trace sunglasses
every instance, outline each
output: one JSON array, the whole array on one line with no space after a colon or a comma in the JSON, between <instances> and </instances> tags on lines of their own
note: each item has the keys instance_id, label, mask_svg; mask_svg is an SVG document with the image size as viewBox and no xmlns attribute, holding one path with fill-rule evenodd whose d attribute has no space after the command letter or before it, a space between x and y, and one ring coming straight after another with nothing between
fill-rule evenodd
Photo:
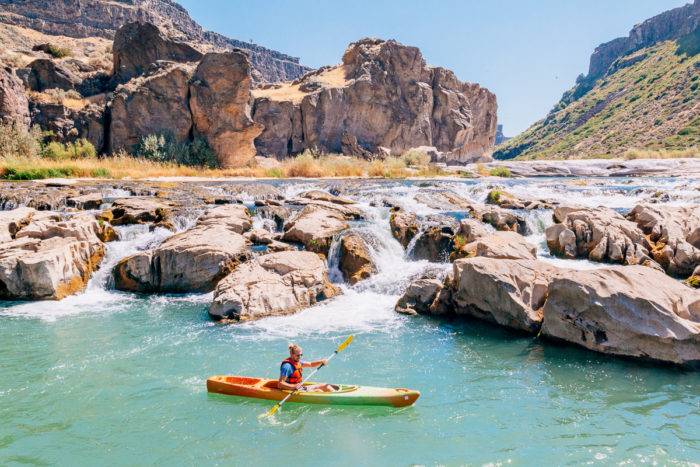
<instances>
[{"instance_id":1,"label":"sunglasses","mask_svg":"<svg viewBox=\"0 0 700 467\"><path fill-rule=\"evenodd\" d=\"M294 353L296 354L292 354L299 357L303 356L303 353L297 353L299 354Z\"/></svg>"}]
</instances>

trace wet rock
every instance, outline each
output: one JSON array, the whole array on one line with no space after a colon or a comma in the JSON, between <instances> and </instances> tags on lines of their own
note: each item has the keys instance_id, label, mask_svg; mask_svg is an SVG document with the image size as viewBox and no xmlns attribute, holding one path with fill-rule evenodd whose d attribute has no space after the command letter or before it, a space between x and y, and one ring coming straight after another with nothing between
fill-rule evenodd
<instances>
[{"instance_id":1,"label":"wet rock","mask_svg":"<svg viewBox=\"0 0 700 467\"><path fill-rule=\"evenodd\" d=\"M638 205L628 214L627 218L635 223L644 232L651 243L651 256L671 275L683 277L688 277L700 264L700 206L684 206Z\"/></svg>"},{"instance_id":2,"label":"wet rock","mask_svg":"<svg viewBox=\"0 0 700 467\"><path fill-rule=\"evenodd\" d=\"M489 224L497 230L502 231L511 231L516 232L522 235L529 235L531 231L525 218L512 212L496 206L486 205L478 205L474 204L470 206L470 212L473 218L485 223Z\"/></svg>"},{"instance_id":3,"label":"wet rock","mask_svg":"<svg viewBox=\"0 0 700 467\"><path fill-rule=\"evenodd\" d=\"M451 301L454 314L470 316L496 323L509 328L536 334L540 327L543 316L542 308L547 298L547 288L550 280L559 270L549 264L535 260L519 260L478 257L477 258L461 259L454 262Z\"/></svg>"},{"instance_id":4,"label":"wet rock","mask_svg":"<svg viewBox=\"0 0 700 467\"><path fill-rule=\"evenodd\" d=\"M223 225L228 229L236 233L241 234L249 230L252 226L252 220L249 211L245 206L233 204L231 205L224 205L209 209L199 219L197 225L203 226L214 225Z\"/></svg>"},{"instance_id":5,"label":"wet rock","mask_svg":"<svg viewBox=\"0 0 700 467\"><path fill-rule=\"evenodd\" d=\"M553 254L570 258L579 257L587 258L593 261L619 263L629 265L641 264L653 266L653 261L648 254L650 246L642 231L634 223L627 220L612 209L600 208L568 208L556 209L554 213L555 220L564 218L562 222L549 227L545 231L548 247Z\"/></svg>"},{"instance_id":6,"label":"wet rock","mask_svg":"<svg viewBox=\"0 0 700 467\"><path fill-rule=\"evenodd\" d=\"M254 229L254 230L247 232L243 235L253 243L261 245L268 245L272 244L275 240L272 233L266 230L262 229Z\"/></svg>"},{"instance_id":7,"label":"wet rock","mask_svg":"<svg viewBox=\"0 0 700 467\"><path fill-rule=\"evenodd\" d=\"M368 246L362 237L356 233L350 233L341 237L340 244L340 252L339 267L346 281L353 285L360 281L368 278L377 272L377 268L372 259Z\"/></svg>"},{"instance_id":8,"label":"wet rock","mask_svg":"<svg viewBox=\"0 0 700 467\"><path fill-rule=\"evenodd\" d=\"M90 210L99 209L103 203L103 199L102 194L98 192L95 192L69 198L66 201L66 205L69 207L73 207L77 209Z\"/></svg>"},{"instance_id":9,"label":"wet rock","mask_svg":"<svg viewBox=\"0 0 700 467\"><path fill-rule=\"evenodd\" d=\"M329 193L319 190L310 190L312 191L307 191L300 194L299 197L319 201L323 201L336 204L347 205L355 204L354 200L333 195Z\"/></svg>"},{"instance_id":10,"label":"wet rock","mask_svg":"<svg viewBox=\"0 0 700 467\"><path fill-rule=\"evenodd\" d=\"M438 296L443 288L443 281L435 277L431 278L420 278L412 282L395 306L395 311L399 313L408 315L425 314L436 314L434 311L434 305Z\"/></svg>"},{"instance_id":11,"label":"wet rock","mask_svg":"<svg viewBox=\"0 0 700 467\"><path fill-rule=\"evenodd\" d=\"M493 204L505 209L521 209L525 210L542 209L553 209L555 203L552 203L545 200L520 198L504 190L496 188L491 190L487 195L486 200L487 204Z\"/></svg>"},{"instance_id":12,"label":"wet rock","mask_svg":"<svg viewBox=\"0 0 700 467\"><path fill-rule=\"evenodd\" d=\"M693 290L660 272L646 267L630 266L591 270L569 271L554 278L549 285L548 297L544 307L544 320L542 328L542 335L582 346L603 353L681 364L695 365L700 363L700 292Z\"/></svg>"},{"instance_id":13,"label":"wet rock","mask_svg":"<svg viewBox=\"0 0 700 467\"><path fill-rule=\"evenodd\" d=\"M334 212L343 216L347 220L356 220L364 218L364 213L358 207L345 204L341 204L334 202L303 198L295 198L288 201L289 203L295 205L310 206L316 206L325 210Z\"/></svg>"},{"instance_id":14,"label":"wet rock","mask_svg":"<svg viewBox=\"0 0 700 467\"><path fill-rule=\"evenodd\" d=\"M411 256L415 259L426 259L432 262L447 262L450 254L454 248L454 238L459 229L459 223L453 218L448 216L436 215L432 215L424 219L421 224L420 230L413 243L413 247L410 252Z\"/></svg>"},{"instance_id":15,"label":"wet rock","mask_svg":"<svg viewBox=\"0 0 700 467\"><path fill-rule=\"evenodd\" d=\"M9 68L4 68L0 66L0 122L6 124L15 124L21 127L27 127L30 122L28 100L24 90L24 86L13 70Z\"/></svg>"},{"instance_id":16,"label":"wet rock","mask_svg":"<svg viewBox=\"0 0 700 467\"><path fill-rule=\"evenodd\" d=\"M346 229L348 225L343 215L336 211L329 210L324 207L315 205L308 205L302 210L284 226L284 233L282 237L282 241L295 242L303 244L307 250L327 255L334 236Z\"/></svg>"},{"instance_id":17,"label":"wet rock","mask_svg":"<svg viewBox=\"0 0 700 467\"><path fill-rule=\"evenodd\" d=\"M471 209L474 203L460 195L448 190L433 190L429 191L422 191L415 195L414 199L418 202L427 206L433 209L447 211L454 211L467 210Z\"/></svg>"},{"instance_id":18,"label":"wet rock","mask_svg":"<svg viewBox=\"0 0 700 467\"><path fill-rule=\"evenodd\" d=\"M477 256L498 259L536 259L536 246L526 241L524 237L514 232L502 232L498 231L476 239L472 242L465 245L455 251L454 257L459 258L473 257Z\"/></svg>"},{"instance_id":19,"label":"wet rock","mask_svg":"<svg viewBox=\"0 0 700 467\"><path fill-rule=\"evenodd\" d=\"M189 82L193 71L186 65L164 64L147 75L132 80L126 84L118 87L110 104L111 121L109 135L108 151L113 153L122 150L132 153L141 140L150 135L167 135L178 143L189 139L193 123L189 107Z\"/></svg>"},{"instance_id":20,"label":"wet rock","mask_svg":"<svg viewBox=\"0 0 700 467\"><path fill-rule=\"evenodd\" d=\"M186 62L193 62L198 61L202 58L202 54L188 44L171 39L156 26L147 22L132 22L124 25L116 31L112 48L114 81L118 83L124 83L137 76L144 74L149 66L159 61Z\"/></svg>"},{"instance_id":21,"label":"wet rock","mask_svg":"<svg viewBox=\"0 0 700 467\"><path fill-rule=\"evenodd\" d=\"M108 221L113 225L122 225L152 223L169 227L174 231L174 228L171 223L172 209L172 203L166 201L161 199L160 198L123 198L115 200L112 206L101 214L101 219Z\"/></svg>"},{"instance_id":22,"label":"wet rock","mask_svg":"<svg viewBox=\"0 0 700 467\"><path fill-rule=\"evenodd\" d=\"M417 217L414 213L401 210L395 210L391 213L390 220L390 226L393 237L405 248L409 245L411 241L419 231L420 227Z\"/></svg>"},{"instance_id":23,"label":"wet rock","mask_svg":"<svg viewBox=\"0 0 700 467\"><path fill-rule=\"evenodd\" d=\"M236 50L231 52L206 54L197 67L190 85L190 104L195 131L204 137L217 155L219 163L222 167L241 167L255 157L254 139L262 132L262 126L251 119L251 65L244 51Z\"/></svg>"},{"instance_id":24,"label":"wet rock","mask_svg":"<svg viewBox=\"0 0 700 467\"><path fill-rule=\"evenodd\" d=\"M30 222L19 230L15 235L15 239L24 238L47 239L54 237L73 238L94 245L98 245L105 241L111 241L117 238L117 234L111 226L99 221L93 216L86 213L82 213L63 219L54 214L47 213L43 215L33 215Z\"/></svg>"},{"instance_id":25,"label":"wet rock","mask_svg":"<svg viewBox=\"0 0 700 467\"><path fill-rule=\"evenodd\" d=\"M458 235L462 237L460 241L465 244L473 242L477 239L488 235L495 230L489 225L481 223L481 222L471 218L461 219L460 223Z\"/></svg>"},{"instance_id":26,"label":"wet rock","mask_svg":"<svg viewBox=\"0 0 700 467\"><path fill-rule=\"evenodd\" d=\"M213 290L217 283L237 266L249 258L248 244L243 236L231 230L224 225L199 225L189 230L168 238L156 249L144 252L122 259L114 268L115 287L119 290L147 293L158 292L205 292Z\"/></svg>"},{"instance_id":27,"label":"wet rock","mask_svg":"<svg viewBox=\"0 0 700 467\"><path fill-rule=\"evenodd\" d=\"M256 208L256 213L260 215L264 219L268 219L274 222L277 231L281 231L283 229L284 223L288 220L291 215L290 210L282 206L267 205Z\"/></svg>"},{"instance_id":28,"label":"wet rock","mask_svg":"<svg viewBox=\"0 0 700 467\"><path fill-rule=\"evenodd\" d=\"M209 313L214 319L229 319L237 321L246 321L276 315L290 314L310 306L319 301L330 298L339 293L338 289L330 283L325 262L315 253L299 251L274 253L261 256L250 262L240 266L218 284Z\"/></svg>"}]
</instances>

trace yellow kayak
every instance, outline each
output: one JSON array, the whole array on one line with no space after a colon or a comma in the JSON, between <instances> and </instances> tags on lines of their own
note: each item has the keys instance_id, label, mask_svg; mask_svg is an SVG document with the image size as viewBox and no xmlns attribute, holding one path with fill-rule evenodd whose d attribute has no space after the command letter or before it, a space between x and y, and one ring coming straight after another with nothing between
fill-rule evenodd
<instances>
[{"instance_id":1,"label":"yellow kayak","mask_svg":"<svg viewBox=\"0 0 700 467\"><path fill-rule=\"evenodd\" d=\"M299 391L289 398L287 402L339 405L365 405L403 407L412 405L420 396L420 391L402 388L385 388L351 385L332 385L338 389L334 392L312 391ZM291 391L277 389L277 380L251 377L218 375L207 378L207 392L229 395L279 401L285 398ZM306 386L317 384L308 382Z\"/></svg>"}]
</instances>

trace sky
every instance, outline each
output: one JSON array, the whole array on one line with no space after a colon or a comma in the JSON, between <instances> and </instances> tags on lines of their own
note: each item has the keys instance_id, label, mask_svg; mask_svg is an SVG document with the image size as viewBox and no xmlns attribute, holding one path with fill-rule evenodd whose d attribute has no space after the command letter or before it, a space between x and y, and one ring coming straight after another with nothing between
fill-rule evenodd
<instances>
[{"instance_id":1,"label":"sky","mask_svg":"<svg viewBox=\"0 0 700 467\"><path fill-rule=\"evenodd\" d=\"M498 102L498 118L507 136L513 136L545 116L580 73L587 73L589 58L595 47L614 38L627 35L632 26L665 10L684 5L688 0L419 0L293 0L178 0L204 28L241 40L248 41L298 57L305 66L317 67L339 63L348 44L363 37L377 37L419 47L428 64L452 69L461 80L478 83L496 94Z\"/></svg>"}]
</instances>

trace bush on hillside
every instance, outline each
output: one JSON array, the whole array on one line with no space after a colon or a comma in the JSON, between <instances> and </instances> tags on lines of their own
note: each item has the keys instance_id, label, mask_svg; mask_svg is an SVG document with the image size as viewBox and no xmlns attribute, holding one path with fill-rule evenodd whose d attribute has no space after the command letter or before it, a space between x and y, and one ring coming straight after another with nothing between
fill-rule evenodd
<instances>
[{"instance_id":1,"label":"bush on hillside","mask_svg":"<svg viewBox=\"0 0 700 467\"><path fill-rule=\"evenodd\" d=\"M42 157L53 160L65 160L89 158L95 158L97 154L94 145L85 139L80 139L76 141L63 144L55 141L50 142L44 146L41 153Z\"/></svg>"},{"instance_id":2,"label":"bush on hillside","mask_svg":"<svg viewBox=\"0 0 700 467\"><path fill-rule=\"evenodd\" d=\"M208 167L213 168L219 164L215 154L206 141L200 137L195 138L193 142L177 142L171 134L163 133L165 134L152 134L144 137L135 149L135 156L157 162L171 162L183 165Z\"/></svg>"},{"instance_id":3,"label":"bush on hillside","mask_svg":"<svg viewBox=\"0 0 700 467\"><path fill-rule=\"evenodd\" d=\"M30 158L38 156L41 151L41 147L43 136L40 128L36 126L28 129L18 125L8 124L0 124L0 158Z\"/></svg>"}]
</instances>

